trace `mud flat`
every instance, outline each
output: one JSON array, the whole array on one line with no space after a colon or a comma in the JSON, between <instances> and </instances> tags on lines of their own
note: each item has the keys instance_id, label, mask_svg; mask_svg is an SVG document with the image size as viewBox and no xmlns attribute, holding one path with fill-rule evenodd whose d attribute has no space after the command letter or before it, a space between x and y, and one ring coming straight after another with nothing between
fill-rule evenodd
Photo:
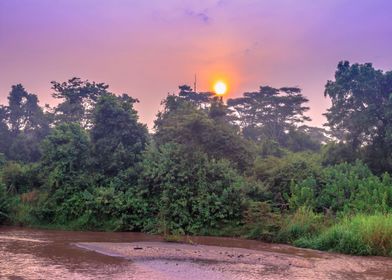
<instances>
[{"instance_id":1,"label":"mud flat","mask_svg":"<svg viewBox=\"0 0 392 280\"><path fill-rule=\"evenodd\" d=\"M185 236L184 241L199 245L162 242L161 236L127 232L86 232L32 229L16 227L0 227L0 279L43 280L41 279L60 280L74 279L79 280L121 280L125 279L138 280L181 280L261 279L392 279L392 258L372 257L356 257L296 248L288 245L264 243L259 241L236 238Z\"/></svg>"},{"instance_id":2,"label":"mud flat","mask_svg":"<svg viewBox=\"0 0 392 280\"><path fill-rule=\"evenodd\" d=\"M125 259L133 265L132 279L184 279L188 280L205 279L325 279L392 279L392 258L372 257L363 257L349 256L295 248L283 245L278 245L272 250L256 250L241 248L201 245L195 245L175 243L153 242L113 243L105 242L84 242L73 244L78 247L105 255Z\"/></svg>"}]
</instances>

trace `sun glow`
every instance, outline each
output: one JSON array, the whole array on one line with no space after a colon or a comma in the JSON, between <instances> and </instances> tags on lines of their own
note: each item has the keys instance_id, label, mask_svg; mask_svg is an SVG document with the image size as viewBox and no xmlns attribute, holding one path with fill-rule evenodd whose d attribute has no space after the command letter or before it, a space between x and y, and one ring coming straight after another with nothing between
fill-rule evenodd
<instances>
[{"instance_id":1,"label":"sun glow","mask_svg":"<svg viewBox=\"0 0 392 280\"><path fill-rule=\"evenodd\" d=\"M217 95L224 95L227 91L227 87L226 83L222 82L224 81L219 81L214 84L214 90Z\"/></svg>"}]
</instances>

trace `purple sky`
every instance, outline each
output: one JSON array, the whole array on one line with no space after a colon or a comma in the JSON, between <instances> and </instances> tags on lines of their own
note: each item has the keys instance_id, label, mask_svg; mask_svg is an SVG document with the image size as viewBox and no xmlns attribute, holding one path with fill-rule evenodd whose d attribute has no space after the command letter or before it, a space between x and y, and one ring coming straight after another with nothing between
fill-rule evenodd
<instances>
[{"instance_id":1,"label":"purple sky","mask_svg":"<svg viewBox=\"0 0 392 280\"><path fill-rule=\"evenodd\" d=\"M29 92L37 93L41 102L54 104L51 98L50 80L63 81L75 76L108 84L114 93L127 93L141 100L138 108L142 121L151 125L161 101L168 92L175 92L179 84L192 84L195 72L198 76L198 89L211 90L213 82L220 77L229 83L229 97L240 96L242 92L257 90L260 85L283 86L299 86L310 100L310 113L314 125L320 125L325 121L322 115L330 103L323 95L324 86L327 80L332 78L338 61L345 60L352 62L373 62L375 67L387 70L392 69L392 1L386 0L235 0L138 0L0 0L0 103L5 103L12 84L22 83Z\"/></svg>"}]
</instances>

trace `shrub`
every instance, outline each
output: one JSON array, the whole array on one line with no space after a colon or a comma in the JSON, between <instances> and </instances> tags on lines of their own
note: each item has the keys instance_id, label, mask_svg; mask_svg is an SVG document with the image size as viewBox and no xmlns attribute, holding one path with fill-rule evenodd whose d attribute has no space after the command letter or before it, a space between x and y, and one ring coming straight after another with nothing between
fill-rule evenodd
<instances>
[{"instance_id":1,"label":"shrub","mask_svg":"<svg viewBox=\"0 0 392 280\"><path fill-rule=\"evenodd\" d=\"M292 193L289 199L290 207L295 209L301 206L307 206L319 211L329 211L340 214L367 213L371 214L379 212L386 213L392 209L392 179L388 174L384 174L381 178L372 174L368 167L358 160L355 164L344 163L323 169L322 173L318 178L312 177L306 179L301 182L292 185L291 189Z\"/></svg>"},{"instance_id":2,"label":"shrub","mask_svg":"<svg viewBox=\"0 0 392 280\"><path fill-rule=\"evenodd\" d=\"M312 153L298 153L294 154L292 153L282 158L272 157L268 157L264 159L260 158L256 160L254 168L254 174L255 178L262 181L267 187L267 188L273 195L272 199L274 203L278 205L283 209L287 208L288 198L290 197L292 184L301 182L305 179L311 177L318 178L321 171L321 166L319 162L318 156Z\"/></svg>"},{"instance_id":3,"label":"shrub","mask_svg":"<svg viewBox=\"0 0 392 280\"><path fill-rule=\"evenodd\" d=\"M229 223L239 222L242 214L243 195L241 189L244 180L230 166L229 161L209 159L205 153L196 150L189 153L182 145L170 143L158 147L151 147L145 155L139 187L144 199L149 203L149 216L146 222L145 230L153 230L158 228L161 232L181 234L187 233L196 234L207 234L212 229L220 228Z\"/></svg>"},{"instance_id":4,"label":"shrub","mask_svg":"<svg viewBox=\"0 0 392 280\"><path fill-rule=\"evenodd\" d=\"M7 191L13 194L20 193L28 192L34 188L39 187L41 184L38 173L38 169L36 164L26 164L24 165L19 163L13 162L7 162L3 167L1 173L1 178L5 185Z\"/></svg>"},{"instance_id":5,"label":"shrub","mask_svg":"<svg viewBox=\"0 0 392 280\"><path fill-rule=\"evenodd\" d=\"M117 190L113 187L108 187L96 187L77 192L70 193L66 193L62 190L59 190L49 197L43 197L33 211L35 216L44 224L54 224L64 228L79 230L92 230L121 231L141 230L146 213L147 206L145 202L140 199L140 196L134 193L134 187L125 192Z\"/></svg>"},{"instance_id":6,"label":"shrub","mask_svg":"<svg viewBox=\"0 0 392 280\"><path fill-rule=\"evenodd\" d=\"M316 205L316 199L314 191L314 186L316 183L314 178L308 178L296 185L293 181L290 188L291 190L291 195L289 198L289 205L290 209L295 210L301 207L307 207L310 209L315 209Z\"/></svg>"}]
</instances>

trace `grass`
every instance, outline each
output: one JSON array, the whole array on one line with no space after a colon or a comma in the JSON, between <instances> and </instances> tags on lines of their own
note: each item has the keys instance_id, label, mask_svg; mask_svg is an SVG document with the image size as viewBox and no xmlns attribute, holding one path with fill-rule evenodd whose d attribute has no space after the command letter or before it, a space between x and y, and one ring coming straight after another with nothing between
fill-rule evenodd
<instances>
[{"instance_id":1,"label":"grass","mask_svg":"<svg viewBox=\"0 0 392 280\"><path fill-rule=\"evenodd\" d=\"M345 218L340 222L322 231L319 235L311 237L303 237L294 241L294 245L316 249L332 251L349 254L358 255L371 255L392 256L392 214L384 214L364 215L360 214L350 218Z\"/></svg>"},{"instance_id":2,"label":"grass","mask_svg":"<svg viewBox=\"0 0 392 280\"><path fill-rule=\"evenodd\" d=\"M281 228L278 233L277 240L278 242L292 243L296 240L300 238L310 238L319 234L322 229L325 228L325 220L323 215L315 213L310 209L306 207L300 207L294 214L287 217L283 223Z\"/></svg>"}]
</instances>

